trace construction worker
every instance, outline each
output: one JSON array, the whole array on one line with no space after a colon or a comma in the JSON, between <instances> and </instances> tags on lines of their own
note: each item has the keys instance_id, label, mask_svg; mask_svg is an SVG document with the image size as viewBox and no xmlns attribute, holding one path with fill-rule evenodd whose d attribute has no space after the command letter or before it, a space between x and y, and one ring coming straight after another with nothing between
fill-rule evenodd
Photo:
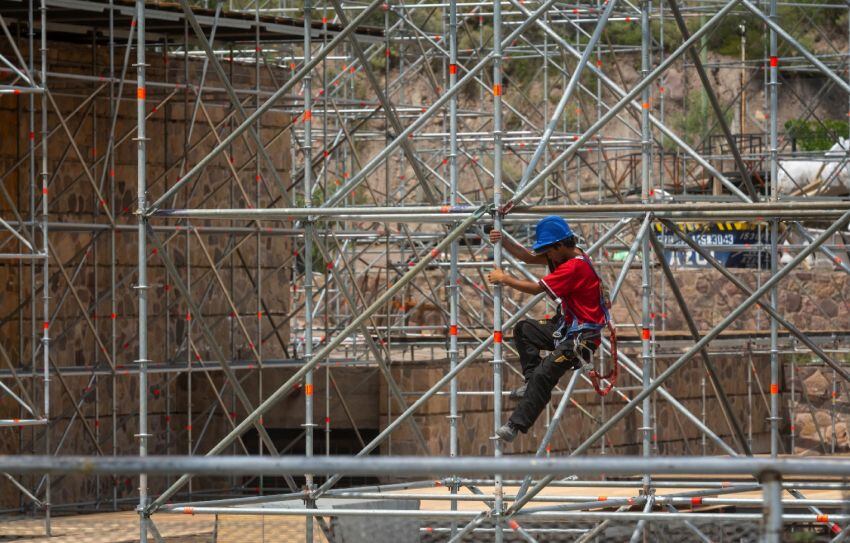
<instances>
[{"instance_id":1,"label":"construction worker","mask_svg":"<svg viewBox=\"0 0 850 543\"><path fill-rule=\"evenodd\" d=\"M501 240L504 249L516 258L528 264L546 265L550 273L537 282L514 278L499 269L492 270L488 275L489 282L506 286L533 295L545 292L560 306L554 318L539 321L526 318L516 324L513 332L514 344L518 352L525 382L511 393L519 402L511 417L497 432L498 438L511 443L519 432L526 433L551 399L551 392L560 379L567 371L580 369L585 361L589 361L600 343L600 332L608 320L607 302L601 281L584 251L576 246L576 237L565 220L557 216L547 216L538 222L532 251L504 237L496 229L490 232L490 241L495 243ZM540 350L551 351L547 358L541 359Z\"/></svg>"}]
</instances>

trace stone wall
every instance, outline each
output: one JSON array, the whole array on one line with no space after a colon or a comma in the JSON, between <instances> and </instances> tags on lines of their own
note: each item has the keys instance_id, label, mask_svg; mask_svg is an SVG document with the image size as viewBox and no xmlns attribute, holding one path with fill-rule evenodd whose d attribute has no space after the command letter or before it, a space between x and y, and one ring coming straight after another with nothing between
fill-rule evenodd
<instances>
[{"instance_id":1,"label":"stone wall","mask_svg":"<svg viewBox=\"0 0 850 543\"><path fill-rule=\"evenodd\" d=\"M795 386L795 400L791 406L793 413L791 418L795 437L793 447L795 453L805 455L834 454L847 454L850 450L850 434L848 430L848 414L850 414L850 397L846 383L829 368L819 367L809 367L795 364L792 369L788 363L789 374L794 376Z\"/></svg>"},{"instance_id":2,"label":"stone wall","mask_svg":"<svg viewBox=\"0 0 850 543\"><path fill-rule=\"evenodd\" d=\"M832 451L832 442L835 435L835 453L850 452L846 419L850 398L840 378L833 398L832 372L807 356L805 361L796 360L792 369L792 356L782 355L780 431L784 453L794 448L797 453ZM847 297L850 292L850 275L828 268L793 271L778 290L780 310L788 320L804 331L820 334L850 329ZM769 421L770 361L766 354L749 354L739 347L740 355L711 354L724 388L745 432L751 432L754 452L769 452ZM679 269L676 275L691 314L702 332L708 331L747 297L715 271L706 269ZM625 403L622 398L610 395L603 401L585 382L574 398L581 406L570 406L551 445L551 452L568 452ZM703 381L706 376L697 357L669 379L665 389L728 443L735 443L708 381L703 402ZM656 400L655 442L658 454L714 454L722 451L708 439L704 450L700 431L664 399ZM458 425L460 454L492 454L493 414L492 398L481 396L460 396ZM661 373L688 341L683 317L669 291L663 300L656 295L655 325L657 352L667 355L659 359L655 373ZM416 418L432 455L449 454L448 396L437 396L429 400ZM403 390L424 392L447 371L447 364L418 365L406 363L393 371ZM606 447L621 455L640 452L642 416L635 413L616 426L607 436ZM764 311L756 308L747 311L727 329L742 342L765 337L770 322ZM625 285L623 296L613 312L626 340L639 337L630 300L638 299L634 271ZM492 391L492 367L483 359L462 372L458 382L460 391ZM545 412L528 434L505 448L513 454L533 453L546 431ZM394 434L391 448L395 454L418 454L421 449L407 423ZM769 276L752 270L732 270L741 280L755 290ZM505 390L519 386L518 373L505 369ZM506 397L503 406L505 419L516 403ZM620 385L634 386L640 383L629 377L621 377ZM659 290L660 272L652 274L657 294ZM612 268L603 268L609 282L613 282ZM549 408L552 413L560 397L556 394ZM637 361L635 350L621 349ZM539 318L546 309L540 306L534 313ZM508 362L518 369L518 361L508 356ZM836 359L845 363L847 355L835 354ZM383 409L382 424L389 419ZM793 396L790 380L796 379ZM567 376L559 383L565 388ZM630 398L635 391L625 391ZM728 353L731 349L717 348Z\"/></svg>"},{"instance_id":3,"label":"stone wall","mask_svg":"<svg viewBox=\"0 0 850 543\"><path fill-rule=\"evenodd\" d=\"M111 123L108 85L57 77L47 82L79 152L69 145L69 137L53 107L49 109L48 171L51 256L49 274L51 362L60 372L53 370L50 399L50 448L65 454L134 454L138 449L138 378L131 373L138 351L136 206L137 198L135 69L130 65L117 118L113 168L104 163ZM288 357L272 328L270 318L279 326L280 338L289 338L291 243L284 235L232 234L202 230L213 223L192 221L200 230L198 235L186 228L155 233L165 251L148 244L149 321L147 330L151 365L216 362L216 356L201 332L202 323L208 326L227 357L252 362L256 347L266 359ZM228 128L231 109L222 95L206 94L190 141L186 139L195 96L187 87L158 87L157 82L183 82L185 65L178 59L166 59L151 50L148 59L147 182L150 203L179 178L185 148L189 167L194 164L218 143L209 123ZM229 429L229 411L237 412L231 389L223 388L226 411L216 404L206 374L197 371L190 382L184 373L153 373L147 392L152 454L183 454L193 449L202 454ZM175 207L235 207L266 206L281 192L267 175L257 176L253 147L240 140L212 162L172 203ZM13 366L29 368L41 335L41 269L37 263L34 283L29 261L0 260L0 338ZM0 98L0 170L4 185L24 217L29 217L30 162L25 157L29 147L29 96L4 94ZM105 76L108 64L107 50L53 42L48 53L51 71L67 74ZM260 132L284 185L288 186L291 163L287 113L273 111L263 116ZM53 504L111 498L114 483L110 480L66 476L53 482ZM43 428L0 428L0 454L44 452ZM192 314L164 266L166 256L173 261L202 314ZM108 210L119 227L115 234L115 311L111 306L112 241L109 229L69 229L73 224L109 225ZM232 65L233 81L253 89L253 66ZM18 493L6 483L0 487L0 507L18 506ZM0 403L0 418L23 417L16 404L5 396ZM119 499L136 494L135 482L124 478L115 482ZM43 405L42 382L37 377L29 391L36 405ZM199 84L202 62L189 61L189 82ZM258 317L258 266L266 308ZM116 379L112 380L109 360L114 341ZM260 397L256 383L247 393L255 404ZM35 96L35 120L40 123L40 97ZM223 294L219 279L231 294L235 310ZM209 377L221 389L222 375L216 371ZM153 480L153 491L160 490L166 481ZM6 244L3 252L17 252L15 244ZM14 218L3 200L4 218ZM24 483L33 488L38 480L26 477ZM213 274L210 259L217 264L218 278ZM40 374L42 362L38 355L35 371ZM100 87L93 101L83 100ZM215 406L213 417L206 419L210 405ZM116 427L113 445L113 401ZM233 171L238 172L240 183L233 182ZM262 84L271 87L266 72ZM41 173L38 155L35 174ZM246 333L236 323L239 315ZM155 218L153 226L167 224ZM93 366L101 373L91 377Z\"/></svg>"},{"instance_id":4,"label":"stone wall","mask_svg":"<svg viewBox=\"0 0 850 543\"><path fill-rule=\"evenodd\" d=\"M116 232L116 310L113 318L110 302L111 233L73 232L53 227L50 275L52 364L75 375L55 376L52 384L50 442L65 454L113 453L134 454L137 448L138 379L129 372L138 351L135 234L131 229ZM199 329L203 320L229 357L251 362L254 348L261 348L265 359L289 356L271 333L270 317L275 318L283 338L289 338L287 315L291 308L288 259L292 252L288 239L266 234L258 242L220 233L199 233L212 261L225 260L219 275L230 291L248 337L242 332L194 232L157 232L168 252L149 251L151 363L213 361L214 355ZM90 107L71 115L100 83L56 79L49 83L81 154L68 146L68 137L54 112L50 114L51 139L48 148L49 220L58 224L106 223L106 207L119 225L134 226L136 201L136 149L132 141L135 122L134 85L127 85L118 118L114 169L99 162L108 148L109 104L102 88ZM148 392L152 454L205 453L245 412L228 389L220 400L209 386L223 387L220 373L154 374ZM797 451L831 451L834 436L838 453L848 451L847 390L840 386L833 395L831 372L800 362L797 373L784 358L782 432L787 437L794 431ZM779 309L799 328L815 331L850 329L848 275L828 269L794 271L779 290ZM194 97L187 88L172 90L151 86L148 93L148 186L153 198L177 179ZM39 268L32 283L30 262L1 261L0 338L13 366L28 368L34 357L42 315L38 304L33 318L31 295L41 296ZM267 206L278 192L268 178L255 179L253 152L239 139L228 155L214 161L175 206L238 207L247 205L239 185L233 182L231 166L240 172L240 180L253 205ZM768 360L762 354L751 358L728 355L713 355L725 389L746 429L751 423L754 449L763 453L767 445L767 414L764 391L769 387ZM29 217L29 161L24 160L29 140L29 97L1 95L0 100L0 167L5 187L25 217ZM348 414L339 401L331 401L332 429L351 429L349 414L360 429L379 429L388 423L386 387L371 370L332 370L349 407ZM686 270L676 274L700 330L707 330L746 298L712 270ZM583 382L550 447L553 452L568 452L624 404L624 399L613 394L602 400ZM704 447L699 431L664 400L657 400L654 439L659 454L711 454L720 452L710 440ZM668 382L669 391L727 442L731 435L708 385L703 403L703 372L695 359ZM461 396L459 426L460 454L492 454L492 397ZM52 494L54 504L111 496L114 485L119 497L132 498L136 490L132 479L57 478ZM415 418L432 454L448 454L448 397L440 396L430 400ZM107 62L103 51L57 46L49 51L51 67L66 73L102 75ZM221 96L205 95L205 107L189 145L188 164L194 164L216 141L207 124L224 122L230 110ZM274 111L263 116L262 135L284 181L288 182L291 152L287 135L288 115ZM424 391L447 371L445 363L396 366L392 373L405 392ZM298 388L262 421L270 430L298 428L303 420L304 391ZM43 429L1 429L0 454L43 452ZM639 415L629 416L607 436L606 450L619 454L638 453L641 439ZM262 387L255 373L242 384L254 404L269 394L292 370L264 370ZM196 300L203 300L200 315L190 315L164 268L163 257L172 258ZM682 331L684 322L670 295L656 301L654 328L659 331ZM486 391L492 389L492 366L481 360L461 374L461 391ZM153 81L182 81L184 64L150 55L148 77ZM639 287L633 273L614 312L627 336ZM728 329L740 332L765 331L768 321L763 310L750 309ZM421 454L408 424L401 426L390 441L393 454ZM508 453L532 453L545 431L545 415L529 433L507 448ZM412 324L442 323L440 307L418 305ZM257 318L256 267L258 249L267 312ZM254 68L233 65L234 80L251 85ZM0 507L17 506L18 494L5 485L0 492ZM752 271L734 271L754 289L768 276ZM16 405L4 397L0 403L1 418L21 417ZM417 306L421 299L411 287L396 308ZM113 341L113 324L117 371L114 383L106 359ZM331 393L318 373L315 394L318 402ZM363 278L366 293L381 292L384 283ZM105 207L81 165L84 161L102 191ZM39 379L29 391L36 405L43 404ZM517 375L506 370L505 390L519 385ZM189 65L190 81L198 81L201 63ZM474 286L464 285L465 299L480 299ZM610 285L617 268L599 265ZM442 285L442 273L430 271L430 284ZM94 365L104 372L93 379L84 370ZM153 479L152 492L160 491L167 481ZM659 334L659 350L675 353ZM59 267L60 262L75 288L71 291ZM664 370L670 358L661 358L655 372ZM623 376L620 384L634 387L636 380ZM754 382L751 402L747 384L750 374ZM38 483L33 476L23 481L32 488ZM789 396L793 377L798 396ZM533 313L541 317L548 311L542 306ZM653 282L660 286L660 273L654 272ZM193 346L185 345L190 328ZM515 404L506 398L505 412ZM116 432L111 431L114 406ZM243 260L252 273L241 270Z\"/></svg>"},{"instance_id":5,"label":"stone wall","mask_svg":"<svg viewBox=\"0 0 850 543\"><path fill-rule=\"evenodd\" d=\"M569 406L550 445L551 453L567 453L599 428L599 421L605 420L625 405L624 397L612 393L603 399L585 382L580 381L573 405ZM704 373L699 362L694 360L672 378L665 387L684 407L707 424L715 433L729 443L733 441L731 431L724 418L709 383L705 387L706 399L703 403L702 380ZM699 429L666 401L660 398L655 403L656 422L653 437L657 454L718 454L724 452L709 439L704 449ZM760 396L754 398L751 411L748 402L746 375L748 368L733 357L712 357L733 408L746 430L750 411L753 425L753 447L762 451L768 444L767 408ZM463 455L492 455L493 415L492 396L461 396L459 400L459 453ZM449 396L438 396L428 401L415 418L425 436L431 455L447 455L449 451ZM639 454L642 437L640 414L636 412L625 419L606 435L605 449L612 454ZM420 369L407 368L394 371L394 375L404 390L425 391L445 373L444 369L434 368ZM492 366L486 363L479 363L461 373L458 382L460 391L492 391ZM545 411L530 430L504 449L511 454L533 454L546 432L548 420ZM393 454L421 454L421 449L409 424L403 424L392 437ZM763 357L753 359L757 374L762 383L769 383L769 365ZM506 370L505 391L520 385L520 377ZM506 397L503 404L505 420L517 402ZM621 374L619 386L632 387L640 383ZM553 414L561 396L556 394L550 406L549 415ZM560 388L566 387L570 374L561 379ZM663 371L667 364L659 361L658 372ZM624 394L633 397L635 391L627 388ZM509 359L508 363L518 368L518 361ZM603 443L597 443L593 450L599 452ZM386 411L382 411L382 422L387 422Z\"/></svg>"}]
</instances>

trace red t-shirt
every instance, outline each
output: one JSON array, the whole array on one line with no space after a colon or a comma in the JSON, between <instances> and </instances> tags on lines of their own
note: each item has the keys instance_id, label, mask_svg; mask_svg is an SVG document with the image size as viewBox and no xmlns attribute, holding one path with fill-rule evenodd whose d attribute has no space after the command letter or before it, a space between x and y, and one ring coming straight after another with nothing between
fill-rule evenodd
<instances>
[{"instance_id":1,"label":"red t-shirt","mask_svg":"<svg viewBox=\"0 0 850 543\"><path fill-rule=\"evenodd\" d=\"M581 323L605 324L605 315L600 303L600 281L588 261L583 257L575 257L561 264L553 271L539 281L540 286L554 299L560 299L562 303L565 317L569 323L573 314Z\"/></svg>"}]
</instances>

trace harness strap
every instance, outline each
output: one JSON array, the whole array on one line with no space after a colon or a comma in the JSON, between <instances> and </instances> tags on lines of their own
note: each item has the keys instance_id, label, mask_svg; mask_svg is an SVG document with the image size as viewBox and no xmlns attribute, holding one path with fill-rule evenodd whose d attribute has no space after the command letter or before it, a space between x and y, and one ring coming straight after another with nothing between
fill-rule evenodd
<instances>
[{"instance_id":1,"label":"harness strap","mask_svg":"<svg viewBox=\"0 0 850 543\"><path fill-rule=\"evenodd\" d=\"M618 355L616 333L609 319L608 325L610 344L610 350L613 361L613 367L611 371L603 375L593 369L587 373L595 390L599 396L604 397L615 387L619 371ZM609 382L604 388L599 385L603 379Z\"/></svg>"},{"instance_id":2,"label":"harness strap","mask_svg":"<svg viewBox=\"0 0 850 543\"><path fill-rule=\"evenodd\" d=\"M605 324L601 325L590 323L576 326L576 330L580 333L583 326L587 329L593 329L600 330L605 327L608 329L610 341L610 349L613 365L611 371L603 375L593 368L587 372L594 389L599 396L604 397L616 386L616 382L619 372L616 332L607 307L602 280L589 260L582 255L578 257L587 263L599 282L600 288L600 307L602 308L605 319ZM570 328L570 330L577 325L577 319L573 314L573 323ZM603 387L600 385L603 380L609 382Z\"/></svg>"}]
</instances>

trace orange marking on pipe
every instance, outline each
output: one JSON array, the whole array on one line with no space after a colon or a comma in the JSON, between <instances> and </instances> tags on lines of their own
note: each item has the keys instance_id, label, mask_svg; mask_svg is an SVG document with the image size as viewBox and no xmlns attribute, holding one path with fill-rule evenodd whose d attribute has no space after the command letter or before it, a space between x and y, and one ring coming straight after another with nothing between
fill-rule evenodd
<instances>
[{"instance_id":1,"label":"orange marking on pipe","mask_svg":"<svg viewBox=\"0 0 850 543\"><path fill-rule=\"evenodd\" d=\"M500 84L494 84L493 88L493 92L494 96L502 96L502 85Z\"/></svg>"},{"instance_id":2,"label":"orange marking on pipe","mask_svg":"<svg viewBox=\"0 0 850 543\"><path fill-rule=\"evenodd\" d=\"M775 383L772 383L770 386L770 394L774 395L779 394L779 385Z\"/></svg>"},{"instance_id":3,"label":"orange marking on pipe","mask_svg":"<svg viewBox=\"0 0 850 543\"><path fill-rule=\"evenodd\" d=\"M308 384L304 386L305 392L306 396L312 396L314 391L314 387L312 384Z\"/></svg>"},{"instance_id":4,"label":"orange marking on pipe","mask_svg":"<svg viewBox=\"0 0 850 543\"><path fill-rule=\"evenodd\" d=\"M142 100L146 99L146 89L143 87L138 87L137 90L137 99Z\"/></svg>"},{"instance_id":5,"label":"orange marking on pipe","mask_svg":"<svg viewBox=\"0 0 850 543\"><path fill-rule=\"evenodd\" d=\"M500 331L494 331L494 342L497 343L502 343L502 332Z\"/></svg>"}]
</instances>

